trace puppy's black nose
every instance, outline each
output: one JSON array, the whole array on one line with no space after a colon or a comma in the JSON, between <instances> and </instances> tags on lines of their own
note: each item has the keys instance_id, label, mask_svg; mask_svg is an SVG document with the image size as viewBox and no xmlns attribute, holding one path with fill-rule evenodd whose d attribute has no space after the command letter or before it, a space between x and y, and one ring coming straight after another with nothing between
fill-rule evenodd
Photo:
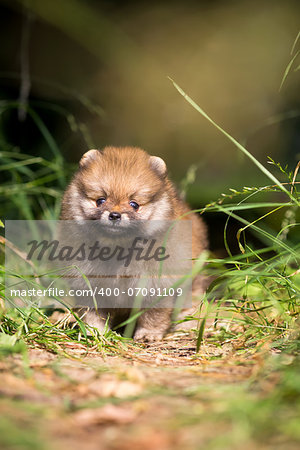
<instances>
[{"instance_id":1,"label":"puppy's black nose","mask_svg":"<svg viewBox=\"0 0 300 450\"><path fill-rule=\"evenodd\" d=\"M109 219L109 220L113 221L117 221L121 220L121 214L118 212L111 212L108 217Z\"/></svg>"}]
</instances>

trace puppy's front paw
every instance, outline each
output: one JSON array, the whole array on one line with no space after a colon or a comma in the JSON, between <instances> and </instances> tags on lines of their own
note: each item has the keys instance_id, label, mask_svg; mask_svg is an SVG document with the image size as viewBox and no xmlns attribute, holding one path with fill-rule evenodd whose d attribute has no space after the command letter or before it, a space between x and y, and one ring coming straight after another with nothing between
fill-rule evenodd
<instances>
[{"instance_id":1,"label":"puppy's front paw","mask_svg":"<svg viewBox=\"0 0 300 450\"><path fill-rule=\"evenodd\" d=\"M138 341L153 342L162 340L164 336L164 332L160 330L151 330L144 328L138 328L135 332L134 336L134 340Z\"/></svg>"}]
</instances>

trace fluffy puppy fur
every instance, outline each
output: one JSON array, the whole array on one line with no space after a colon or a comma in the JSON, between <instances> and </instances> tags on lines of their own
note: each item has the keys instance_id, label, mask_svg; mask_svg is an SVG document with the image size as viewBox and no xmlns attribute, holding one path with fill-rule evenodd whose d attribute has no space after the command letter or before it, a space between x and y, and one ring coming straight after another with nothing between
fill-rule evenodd
<instances>
[{"instance_id":1,"label":"fluffy puppy fur","mask_svg":"<svg viewBox=\"0 0 300 450\"><path fill-rule=\"evenodd\" d=\"M74 221L79 223L88 220L97 221L107 227L113 238L114 232L125 229L138 221L150 221L175 220L184 215L183 220L192 220L192 257L196 259L207 246L207 235L206 228L199 215L190 212L188 205L180 199L173 184L168 178L166 164L160 157L151 156L142 149L131 147L118 148L114 147L107 147L102 150L91 150L84 154L80 161L79 169L75 174L64 195L62 203L61 219ZM151 341L161 339L171 326L171 310L167 308L151 308L145 310L143 314L138 318L133 338ZM131 313L129 308L115 308L110 310L107 308L98 312L90 311L85 314L85 320L91 325L103 329L106 319L112 328L122 322ZM198 289L203 292L204 280L200 275L198 279ZM183 310L179 319L192 312ZM110 285L119 281L109 280ZM118 220L112 220L112 212ZM171 241L170 245L176 245L175 241ZM191 322L186 323L191 326Z\"/></svg>"}]
</instances>

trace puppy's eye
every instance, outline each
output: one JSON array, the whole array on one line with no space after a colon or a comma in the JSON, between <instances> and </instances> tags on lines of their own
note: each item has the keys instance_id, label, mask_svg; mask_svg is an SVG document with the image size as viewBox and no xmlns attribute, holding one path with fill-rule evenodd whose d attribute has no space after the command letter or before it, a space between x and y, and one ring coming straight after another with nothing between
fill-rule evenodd
<instances>
[{"instance_id":1,"label":"puppy's eye","mask_svg":"<svg viewBox=\"0 0 300 450\"><path fill-rule=\"evenodd\" d=\"M134 201L130 201L129 203L132 208L136 211L139 209L139 205Z\"/></svg>"},{"instance_id":2,"label":"puppy's eye","mask_svg":"<svg viewBox=\"0 0 300 450\"><path fill-rule=\"evenodd\" d=\"M96 203L97 207L98 207L107 201L106 200L104 197L100 197L100 198L96 200Z\"/></svg>"}]
</instances>

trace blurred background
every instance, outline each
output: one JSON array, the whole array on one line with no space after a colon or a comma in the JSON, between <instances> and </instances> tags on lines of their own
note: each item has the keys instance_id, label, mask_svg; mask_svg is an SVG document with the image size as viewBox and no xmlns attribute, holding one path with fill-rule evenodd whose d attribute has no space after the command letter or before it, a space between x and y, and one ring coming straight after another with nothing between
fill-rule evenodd
<instances>
[{"instance_id":1,"label":"blurred background","mask_svg":"<svg viewBox=\"0 0 300 450\"><path fill-rule=\"evenodd\" d=\"M298 0L197 0L174 1L60 0L0 0L0 145L2 169L0 216L7 219L54 218L58 217L61 194L82 154L89 148L101 148L107 145L135 145L165 159L172 179L186 188L187 198L194 208L201 208L232 188L239 190L244 186L263 186L271 182L221 134L187 103L174 88L167 76L175 80L214 120L239 141L261 162L266 165L268 155L293 172L300 158L300 106L299 71L290 71L281 90L279 89L284 72L291 58L291 48L299 30L300 4ZM223 243L222 227L227 219L217 214L208 214L206 218L211 230L212 249L218 249ZM269 226L280 229L281 217L272 216Z\"/></svg>"}]
</instances>

